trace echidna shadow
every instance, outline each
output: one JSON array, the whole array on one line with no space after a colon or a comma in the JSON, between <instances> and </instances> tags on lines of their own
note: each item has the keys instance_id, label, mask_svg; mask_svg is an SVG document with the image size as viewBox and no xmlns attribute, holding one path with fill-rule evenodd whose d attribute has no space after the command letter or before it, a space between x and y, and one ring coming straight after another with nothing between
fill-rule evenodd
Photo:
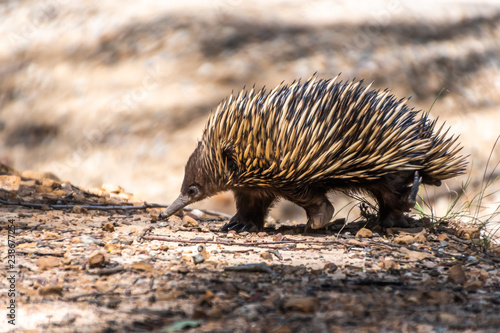
<instances>
[{"instance_id":1,"label":"echidna shadow","mask_svg":"<svg viewBox=\"0 0 500 333\"><path fill-rule=\"evenodd\" d=\"M290 85L281 84L268 93L265 89L248 91L244 89L236 96L232 95L222 102L209 117L201 140L187 162L180 196L157 218L167 218L187 205L226 190L234 191L237 212L221 230L252 231L262 230L268 210L278 198L284 198L304 208L308 219L306 228L318 229L326 225L332 218L335 209L325 195L330 191L360 192L372 195L378 204L378 220L383 227L407 224L404 216L414 205L420 183L439 186L441 181L463 173L467 164L465 157L459 154L462 148L457 142L458 137L448 136L448 130L436 129L436 120L430 120L428 112L416 111L407 105L407 99L396 99L387 89L383 91L362 87L363 81L336 82L336 79L318 79L314 76L305 82L295 81Z\"/></svg>"}]
</instances>

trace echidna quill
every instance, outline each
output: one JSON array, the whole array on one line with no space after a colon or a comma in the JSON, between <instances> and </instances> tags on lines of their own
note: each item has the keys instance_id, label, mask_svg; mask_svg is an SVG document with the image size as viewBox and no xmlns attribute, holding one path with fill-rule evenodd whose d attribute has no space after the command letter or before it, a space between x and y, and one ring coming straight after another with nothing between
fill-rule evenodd
<instances>
[{"instance_id":1,"label":"echidna quill","mask_svg":"<svg viewBox=\"0 0 500 333\"><path fill-rule=\"evenodd\" d=\"M233 190L236 202L237 212L221 230L252 231L262 230L268 210L278 198L284 198L304 208L308 219L306 228L316 229L325 226L332 218L335 209L325 195L332 190L365 192L372 195L378 203L378 217L382 226L387 227L404 223L404 213L414 206L420 183L440 186L441 181L463 173L467 163L459 153L462 148L457 142L458 137L448 136L442 127L435 130L436 120L430 120L428 112L416 111L406 105L407 99L396 100L389 92L362 87L362 81L338 82L334 79L319 80L314 76L305 82L294 82L290 85L280 85L268 93L264 90L241 91L237 96L231 96L221 103L209 118L201 140L187 162L180 196L157 218L167 218L189 204L211 196L221 191Z\"/></svg>"}]
</instances>

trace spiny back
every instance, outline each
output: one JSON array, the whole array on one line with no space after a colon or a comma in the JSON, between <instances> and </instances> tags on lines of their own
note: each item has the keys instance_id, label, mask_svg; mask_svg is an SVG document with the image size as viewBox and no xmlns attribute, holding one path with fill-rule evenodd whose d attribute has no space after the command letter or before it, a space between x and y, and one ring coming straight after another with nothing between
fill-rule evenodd
<instances>
[{"instance_id":1,"label":"spiny back","mask_svg":"<svg viewBox=\"0 0 500 333\"><path fill-rule=\"evenodd\" d=\"M295 82L290 85L280 85L267 94L265 89L242 91L236 96L231 96L220 104L210 117L204 131L202 140L204 167L206 171L214 180L222 179L227 187L232 181L222 176L236 166L238 177L237 186L285 186L291 183L312 183L335 179L358 183L375 180L386 174L404 170L419 170L425 182L447 179L464 172L466 161L458 152L462 149L456 142L458 138L442 133L442 128L435 130L436 121L429 119L428 113L413 110L406 105L407 99L396 100L388 91L370 90L370 86L363 88L360 82L335 83L335 79L321 81L313 77L304 83Z\"/></svg>"}]
</instances>

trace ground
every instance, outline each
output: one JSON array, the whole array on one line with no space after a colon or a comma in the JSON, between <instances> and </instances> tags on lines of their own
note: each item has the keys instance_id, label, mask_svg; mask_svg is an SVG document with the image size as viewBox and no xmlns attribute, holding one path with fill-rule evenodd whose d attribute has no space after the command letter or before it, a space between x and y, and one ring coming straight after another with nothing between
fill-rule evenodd
<instances>
[{"instance_id":1,"label":"ground","mask_svg":"<svg viewBox=\"0 0 500 333\"><path fill-rule=\"evenodd\" d=\"M151 223L162 208L147 208L119 186L103 185L100 189L86 190L69 183L46 178L31 178L4 171L0 177L0 207L2 233L1 256L10 259L7 267L10 281L2 284L2 305L15 299L14 326L4 318L1 331L41 332L170 332L179 330L194 332L497 332L500 325L500 248L491 245L485 252L477 229L451 221L447 224L431 225L424 218L420 223L427 227L379 230L363 228L367 221L346 224L343 219L332 222L327 228L304 234L304 224L269 222L264 232L235 234L217 231L228 218L213 212L193 210L165 221ZM7 289L16 294L10 298Z\"/></svg>"},{"instance_id":2,"label":"ground","mask_svg":"<svg viewBox=\"0 0 500 333\"><path fill-rule=\"evenodd\" d=\"M1 308L13 299L16 303L16 328L2 320L0 331L168 331L173 325L190 326L191 332L302 332L383 331L394 332L495 331L500 325L498 317L500 300L498 245L500 201L500 148L494 144L499 135L500 111L500 7L497 1L409 1L377 0L362 2L338 1L288 1L188 0L180 2L147 0L31 1L7 1L0 7L0 131L0 256L6 272L0 283ZM264 234L227 234L216 231L235 210L231 194L226 192L191 207L225 213L209 215L196 211L151 225L160 208L128 207L146 202L169 203L178 195L185 163L200 137L208 115L223 98L245 86L273 87L283 81L308 78L315 72L320 78L363 79L377 89L389 88L398 98L411 96L410 104L451 127L449 134L459 135L470 165L465 175L445 181L441 187L422 187L424 215L413 210L418 229L366 230L355 200L334 194L331 198L338 214L329 229L302 235L305 213L295 206L282 201L272 211ZM9 235L15 239L15 298L9 297ZM157 228L140 240L144 229L152 225ZM108 208L92 209L96 203Z\"/></svg>"}]
</instances>

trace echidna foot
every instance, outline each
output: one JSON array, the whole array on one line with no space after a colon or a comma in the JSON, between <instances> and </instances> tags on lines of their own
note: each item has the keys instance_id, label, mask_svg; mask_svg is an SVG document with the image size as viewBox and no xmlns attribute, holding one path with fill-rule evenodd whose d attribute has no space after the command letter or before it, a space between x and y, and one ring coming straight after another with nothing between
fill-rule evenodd
<instances>
[{"instance_id":1,"label":"echidna foot","mask_svg":"<svg viewBox=\"0 0 500 333\"><path fill-rule=\"evenodd\" d=\"M323 227L329 223L334 213L334 207L325 196L320 198L320 201L311 206L305 207L308 217L308 221L305 229L306 233L308 229L318 229Z\"/></svg>"},{"instance_id":2,"label":"echidna foot","mask_svg":"<svg viewBox=\"0 0 500 333\"><path fill-rule=\"evenodd\" d=\"M229 222L222 226L219 230L222 231L227 231L234 230L237 232L241 232L245 231L252 232L259 231L259 230L258 226L253 223L244 223L237 221L239 220L234 220L234 218Z\"/></svg>"},{"instance_id":3,"label":"echidna foot","mask_svg":"<svg viewBox=\"0 0 500 333\"><path fill-rule=\"evenodd\" d=\"M407 216L403 214L394 215L386 217L386 218L381 221L381 225L385 228L396 227L406 228L411 226Z\"/></svg>"}]
</instances>

